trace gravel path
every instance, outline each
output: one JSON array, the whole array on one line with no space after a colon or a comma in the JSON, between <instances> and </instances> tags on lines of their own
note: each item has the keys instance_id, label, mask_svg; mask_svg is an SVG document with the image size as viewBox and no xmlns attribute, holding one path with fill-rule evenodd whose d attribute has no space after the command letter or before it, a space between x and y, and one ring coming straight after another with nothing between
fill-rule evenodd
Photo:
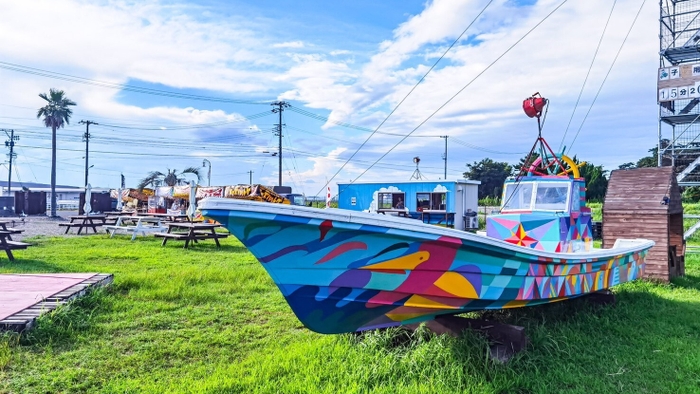
<instances>
[{"instance_id":1,"label":"gravel path","mask_svg":"<svg viewBox=\"0 0 700 394\"><path fill-rule=\"evenodd\" d=\"M68 234L64 234L66 228L57 226L61 223L69 222L68 216L78 215L78 211L58 211L59 217L53 218L42 215L22 217L1 217L0 220L13 221L8 226L25 231L21 234L14 234L11 239L20 241L27 238L39 235L50 236L71 236L73 231Z\"/></svg>"}]
</instances>

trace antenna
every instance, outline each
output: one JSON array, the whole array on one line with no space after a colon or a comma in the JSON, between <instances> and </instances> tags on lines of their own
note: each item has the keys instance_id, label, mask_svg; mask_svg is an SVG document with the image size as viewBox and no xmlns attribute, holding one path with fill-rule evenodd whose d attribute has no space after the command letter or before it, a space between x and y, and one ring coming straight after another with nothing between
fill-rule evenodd
<instances>
[{"instance_id":1,"label":"antenna","mask_svg":"<svg viewBox=\"0 0 700 394\"><path fill-rule=\"evenodd\" d=\"M411 177L410 180L416 179L417 180L423 180L425 179L419 169L420 158L417 156L413 158L413 162L416 164L416 168Z\"/></svg>"}]
</instances>

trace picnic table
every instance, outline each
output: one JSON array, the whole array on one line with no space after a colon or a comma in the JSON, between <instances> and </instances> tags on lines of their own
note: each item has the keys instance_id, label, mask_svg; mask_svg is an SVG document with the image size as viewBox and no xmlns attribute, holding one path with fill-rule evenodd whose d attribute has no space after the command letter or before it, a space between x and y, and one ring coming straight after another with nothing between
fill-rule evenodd
<instances>
[{"instance_id":1,"label":"picnic table","mask_svg":"<svg viewBox=\"0 0 700 394\"><path fill-rule=\"evenodd\" d=\"M11 250L21 249L25 249L31 245L27 243L16 241L12 241L10 237L11 237L12 232L3 230L0 230L0 249L5 251L9 260L14 262L14 256Z\"/></svg>"},{"instance_id":2,"label":"picnic table","mask_svg":"<svg viewBox=\"0 0 700 394\"><path fill-rule=\"evenodd\" d=\"M106 221L106 215L79 215L70 217L70 223L60 223L59 226L62 227L66 227L65 235L72 228L78 228L77 234L80 234L83 229L85 229L85 233L88 234L88 228L92 228L95 234L97 231L97 227L103 226Z\"/></svg>"},{"instance_id":3,"label":"picnic table","mask_svg":"<svg viewBox=\"0 0 700 394\"><path fill-rule=\"evenodd\" d=\"M105 225L115 225L117 221L117 219L121 216L130 216L135 215L135 212L131 211L107 211L102 213L106 215Z\"/></svg>"},{"instance_id":4,"label":"picnic table","mask_svg":"<svg viewBox=\"0 0 700 394\"><path fill-rule=\"evenodd\" d=\"M136 212L132 211L107 211L102 213L108 216L129 216L134 214Z\"/></svg>"},{"instance_id":5,"label":"picnic table","mask_svg":"<svg viewBox=\"0 0 700 394\"><path fill-rule=\"evenodd\" d=\"M150 215L148 216L159 217L163 218L167 221L176 222L192 222L187 214L177 213L152 213L147 215Z\"/></svg>"},{"instance_id":6,"label":"picnic table","mask_svg":"<svg viewBox=\"0 0 700 394\"><path fill-rule=\"evenodd\" d=\"M103 227L110 233L110 238L112 238L115 233L124 231L126 233L133 232L131 240L133 241L139 232L146 237L146 233L159 232L164 232L167 228L162 223L162 219L157 217L143 216L119 216L114 225L107 225Z\"/></svg>"},{"instance_id":7,"label":"picnic table","mask_svg":"<svg viewBox=\"0 0 700 394\"><path fill-rule=\"evenodd\" d=\"M168 229L166 233L156 233L155 236L163 238L162 245L164 247L169 239L185 241L184 248L188 248L190 242L197 243L201 240L212 239L215 241L217 247L220 247L219 238L226 238L230 234L220 233L216 233L215 229L222 226L221 224L209 223L187 222L168 222Z\"/></svg>"},{"instance_id":8,"label":"picnic table","mask_svg":"<svg viewBox=\"0 0 700 394\"><path fill-rule=\"evenodd\" d=\"M7 237L8 240L12 241L11 235L14 234L20 234L25 231L22 229L18 229L10 227L6 227L9 225L13 225L14 226L16 222L15 220L0 220L0 230L9 232L8 236Z\"/></svg>"}]
</instances>

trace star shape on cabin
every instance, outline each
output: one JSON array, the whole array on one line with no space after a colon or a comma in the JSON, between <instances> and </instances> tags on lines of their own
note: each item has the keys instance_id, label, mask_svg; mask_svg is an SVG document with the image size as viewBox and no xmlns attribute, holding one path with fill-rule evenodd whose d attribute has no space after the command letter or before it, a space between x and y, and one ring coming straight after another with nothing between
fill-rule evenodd
<instances>
[{"instance_id":1,"label":"star shape on cabin","mask_svg":"<svg viewBox=\"0 0 700 394\"><path fill-rule=\"evenodd\" d=\"M507 242L521 246L531 247L531 245L538 242L538 240L530 237L524 229L522 224L519 224L517 229L513 232L511 232L511 236L505 239Z\"/></svg>"}]
</instances>

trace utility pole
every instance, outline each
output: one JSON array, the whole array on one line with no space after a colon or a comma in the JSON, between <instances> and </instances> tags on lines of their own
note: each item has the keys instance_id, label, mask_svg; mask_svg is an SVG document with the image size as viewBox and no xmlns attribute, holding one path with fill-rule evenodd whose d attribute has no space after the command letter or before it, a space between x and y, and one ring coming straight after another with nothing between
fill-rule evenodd
<instances>
[{"instance_id":1,"label":"utility pole","mask_svg":"<svg viewBox=\"0 0 700 394\"><path fill-rule=\"evenodd\" d=\"M280 102L275 102L270 105L278 107L272 110L273 113L279 113L279 122L276 134L279 136L279 146L278 150L279 162L279 186L282 186L282 129L283 125L282 120L282 114L285 108L291 107L289 106L291 105L284 101L278 101Z\"/></svg>"},{"instance_id":2,"label":"utility pole","mask_svg":"<svg viewBox=\"0 0 700 394\"><path fill-rule=\"evenodd\" d=\"M13 148L15 144L15 141L19 140L19 136L14 136L14 130L9 130L1 129L5 132L9 139L5 143L6 147L9 147L10 151L8 156L9 156L8 184L7 193L8 196L11 196L11 184L12 166L13 160L16 155L13 151Z\"/></svg>"},{"instance_id":3,"label":"utility pole","mask_svg":"<svg viewBox=\"0 0 700 394\"><path fill-rule=\"evenodd\" d=\"M86 131L83 136L84 139L86 144L85 153L85 186L87 186L88 182L88 169L89 171L88 161L89 157L88 156L89 152L88 148L89 142L89 140L91 136L89 132L89 127L91 124L98 125L98 123L88 120L89 121L82 120L78 123L81 124L85 124L86 126Z\"/></svg>"},{"instance_id":4,"label":"utility pole","mask_svg":"<svg viewBox=\"0 0 700 394\"><path fill-rule=\"evenodd\" d=\"M208 186L211 186L211 162L207 159L203 159L203 166L209 165L208 166Z\"/></svg>"},{"instance_id":5,"label":"utility pole","mask_svg":"<svg viewBox=\"0 0 700 394\"><path fill-rule=\"evenodd\" d=\"M253 184L253 180L252 176L253 172L251 169L249 172L248 170L249 176L249 184L251 185Z\"/></svg>"},{"instance_id":6,"label":"utility pole","mask_svg":"<svg viewBox=\"0 0 700 394\"><path fill-rule=\"evenodd\" d=\"M440 136L440 138L444 138L445 140L445 149L443 157L444 163L445 161L444 168L444 180L447 180L447 168L448 148L448 140L449 136L445 135L446 136Z\"/></svg>"}]
</instances>

